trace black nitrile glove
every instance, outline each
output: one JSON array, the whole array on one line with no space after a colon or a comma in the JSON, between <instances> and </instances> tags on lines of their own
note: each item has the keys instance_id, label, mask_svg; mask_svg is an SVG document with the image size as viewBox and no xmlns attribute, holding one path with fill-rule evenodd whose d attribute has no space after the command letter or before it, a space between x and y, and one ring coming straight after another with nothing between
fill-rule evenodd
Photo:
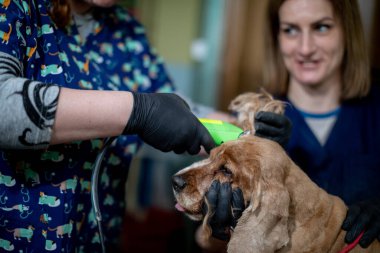
<instances>
[{"instance_id":1,"label":"black nitrile glove","mask_svg":"<svg viewBox=\"0 0 380 253\"><path fill-rule=\"evenodd\" d=\"M287 144L290 138L292 129L292 124L290 120L287 116L271 112L259 111L256 115L254 120L255 132L255 136L266 138L274 141L278 143L283 147Z\"/></svg>"},{"instance_id":2,"label":"black nitrile glove","mask_svg":"<svg viewBox=\"0 0 380 253\"><path fill-rule=\"evenodd\" d=\"M243 196L242 191L238 188L232 190L230 183L222 183L221 185L219 181L214 181L206 194L206 198L212 215L211 216L208 222L212 230L212 236L218 239L225 241L229 240L230 234L230 229L235 227L245 208L244 200ZM208 207L205 203L203 206L203 214L206 215L208 211Z\"/></svg>"},{"instance_id":3,"label":"black nitrile glove","mask_svg":"<svg viewBox=\"0 0 380 253\"><path fill-rule=\"evenodd\" d=\"M202 145L208 153L215 145L215 144L206 128L204 127L190 110L186 102L177 95L168 93L132 93L134 98L134 103L131 116L122 134L138 134L142 140L153 147L165 152L173 151L176 153L182 153L186 151L191 154L198 154Z\"/></svg>"},{"instance_id":4,"label":"black nitrile glove","mask_svg":"<svg viewBox=\"0 0 380 253\"><path fill-rule=\"evenodd\" d=\"M376 199L366 200L350 206L349 207L347 214L342 226L342 229L347 231L345 239L345 243L352 243L358 236L362 231L365 231L362 237L359 242L359 245L364 248L366 248L377 238L380 242L380 199Z\"/></svg>"}]
</instances>

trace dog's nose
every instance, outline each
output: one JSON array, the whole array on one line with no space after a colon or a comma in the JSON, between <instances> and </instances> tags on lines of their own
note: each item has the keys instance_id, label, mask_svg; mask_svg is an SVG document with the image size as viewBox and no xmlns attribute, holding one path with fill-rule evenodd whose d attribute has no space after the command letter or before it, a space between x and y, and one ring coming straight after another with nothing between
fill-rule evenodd
<instances>
[{"instance_id":1,"label":"dog's nose","mask_svg":"<svg viewBox=\"0 0 380 253\"><path fill-rule=\"evenodd\" d=\"M183 190L186 185L186 183L184 179L182 177L177 175L178 176L173 176L172 179L172 183L174 190L178 192L182 190Z\"/></svg>"}]
</instances>

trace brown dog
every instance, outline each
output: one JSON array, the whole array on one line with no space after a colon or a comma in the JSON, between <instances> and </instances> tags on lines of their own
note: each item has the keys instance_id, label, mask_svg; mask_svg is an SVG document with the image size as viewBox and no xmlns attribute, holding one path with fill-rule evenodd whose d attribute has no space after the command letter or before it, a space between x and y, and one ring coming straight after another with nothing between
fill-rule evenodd
<instances>
[{"instance_id":1,"label":"brown dog","mask_svg":"<svg viewBox=\"0 0 380 253\"><path fill-rule=\"evenodd\" d=\"M201 212L205 194L214 180L231 183L232 187L238 187L242 190L245 201L248 206L239 220L228 244L228 252L235 253L267 253L271 252L314 253L340 252L345 246L344 239L346 232L342 230L341 226L347 211L347 207L340 198L330 195L314 183L310 179L288 156L281 146L272 141L250 135L245 135L234 141L227 142L212 150L209 158L194 164L180 171L173 176L173 188L178 208L184 211L193 220L204 220L200 233L200 242L204 247L212 238L206 219ZM367 252L380 253L380 244L376 239L366 250L357 245L351 252Z\"/></svg>"}]
</instances>

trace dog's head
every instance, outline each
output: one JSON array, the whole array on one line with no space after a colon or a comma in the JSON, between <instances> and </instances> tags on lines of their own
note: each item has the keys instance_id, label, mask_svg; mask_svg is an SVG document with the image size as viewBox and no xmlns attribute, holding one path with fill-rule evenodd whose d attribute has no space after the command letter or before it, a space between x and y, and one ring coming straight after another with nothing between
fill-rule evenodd
<instances>
[{"instance_id":1,"label":"dog's head","mask_svg":"<svg viewBox=\"0 0 380 253\"><path fill-rule=\"evenodd\" d=\"M287 172L286 168L289 160L284 151L278 144L272 141L250 135L246 135L234 141L227 142L212 150L209 158L195 163L181 170L174 175L172 179L174 195L177 201L177 209L185 212L193 220L203 220L202 207L205 195L214 180L218 180L222 183L227 182L231 183L232 188L239 187L242 191L248 209L252 210L258 207L265 191L267 195L275 191L284 184L285 177Z\"/></svg>"},{"instance_id":2,"label":"dog's head","mask_svg":"<svg viewBox=\"0 0 380 253\"><path fill-rule=\"evenodd\" d=\"M245 237L248 245L262 249L268 249L269 253L273 249L278 249L287 243L289 239L287 229L287 220L289 213L289 195L285 185L285 179L291 162L285 152L279 144L269 140L253 136L254 130L254 114L259 111L269 111L282 114L284 110L284 105L281 101L275 100L267 93L247 93L239 96L231 102L229 109L237 114L237 124L252 134L241 136L238 140L226 142L211 151L209 158L195 163L188 167L181 170L172 177L174 195L177 201L177 209L184 212L189 217L194 220L203 220L203 226L208 238L211 234L211 230L208 226L202 208L206 204L205 196L213 181L217 179L220 183L229 182L233 188L237 187L241 189L247 207L239 220L234 234L238 234L238 228L247 227L239 230L244 234L239 237ZM268 240L259 240L265 233ZM257 241L251 239L257 233ZM205 214L208 216L213 214ZM267 252L266 250L260 252Z\"/></svg>"},{"instance_id":3,"label":"dog's head","mask_svg":"<svg viewBox=\"0 0 380 253\"><path fill-rule=\"evenodd\" d=\"M205 194L214 180L231 183L231 187L239 187L243 191L244 199L252 205L258 202L256 196L260 188L260 180L265 178L263 174L266 167L279 166L272 162L276 160L277 151L283 152L278 145L269 141L259 139L252 136L247 135L235 141L227 142L211 151L210 158L196 163L178 172L173 178L173 187L175 196L178 202L177 209L185 211L188 216L194 220L199 220L203 219L202 208ZM254 134L254 115L259 111L268 111L280 114L284 114L284 102L276 100L268 93L263 90L259 93L250 92L239 95L229 104L229 110L236 114L237 118L235 124L241 127L252 135ZM281 173L280 169L275 173Z\"/></svg>"},{"instance_id":4,"label":"dog's head","mask_svg":"<svg viewBox=\"0 0 380 253\"><path fill-rule=\"evenodd\" d=\"M242 190L245 202L247 207L238 222L234 234L229 243L229 248L234 252L234 246L240 249L242 243L249 247L255 247L261 252L273 252L287 244L289 240L288 231L288 222L290 198L285 182L291 162L285 152L280 145L272 141L251 135L241 136L238 140L227 142L212 150L208 159L195 163L188 167L181 170L173 176L173 190L177 203L176 208L184 213L193 220L203 220L202 235L197 240L202 245L209 245L212 231L207 222L207 217L211 214L202 214L202 206L206 204L205 195L214 180L231 183L232 188L238 187ZM265 240L262 239L265 234ZM266 249L261 251L259 249Z\"/></svg>"}]
</instances>

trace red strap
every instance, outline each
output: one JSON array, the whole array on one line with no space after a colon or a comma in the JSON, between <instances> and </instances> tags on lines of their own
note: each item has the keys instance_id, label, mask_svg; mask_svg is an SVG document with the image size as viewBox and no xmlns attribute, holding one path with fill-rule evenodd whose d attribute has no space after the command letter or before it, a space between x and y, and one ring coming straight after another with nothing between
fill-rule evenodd
<instances>
[{"instance_id":1,"label":"red strap","mask_svg":"<svg viewBox=\"0 0 380 253\"><path fill-rule=\"evenodd\" d=\"M362 231L355 240L351 243L345 246L339 253L347 253L353 249L359 242L359 241L362 237L364 233L364 231Z\"/></svg>"}]
</instances>

